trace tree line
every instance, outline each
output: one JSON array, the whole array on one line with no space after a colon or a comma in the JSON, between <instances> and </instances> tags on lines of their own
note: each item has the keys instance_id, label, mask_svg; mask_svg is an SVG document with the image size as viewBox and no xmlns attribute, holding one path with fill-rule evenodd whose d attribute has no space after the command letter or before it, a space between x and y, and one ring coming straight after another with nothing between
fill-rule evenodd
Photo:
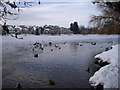
<instances>
[{"instance_id":1,"label":"tree line","mask_svg":"<svg viewBox=\"0 0 120 90\"><path fill-rule=\"evenodd\" d=\"M93 15L90 20L89 22L92 26L93 27L85 28L85 26L81 26L79 27L77 22L71 23L70 26L70 30L73 31L74 34L86 34L84 33L91 34L120 34L120 29L119 31L120 25L120 1L118 2L107 2L101 1L103 2L99 1L100 2L93 1L95 2L91 2L97 6L98 10L100 10L101 14L99 15Z\"/></svg>"},{"instance_id":2,"label":"tree line","mask_svg":"<svg viewBox=\"0 0 120 90\"><path fill-rule=\"evenodd\" d=\"M100 1L95 1L91 3L95 4L100 11L102 13L99 15L93 15L91 19L90 20L90 24L92 24L92 27L86 28L84 27L86 26L81 26L79 27L77 22L71 23L69 28L73 33L74 34L82 34L86 33L91 34L120 34L120 29L119 31L120 25L120 1L118 2L104 2L104 0ZM33 2L27 2L26 0L22 2L15 2L17 1L10 2L9 0L3 1L5 0L1 0L0 3L0 7L3 7L1 8L0 9L1 13L0 14L0 20L3 21L4 24L3 27L6 31L7 30L5 26L6 26L6 22L8 18L6 17L9 15L17 15L17 13L13 13L11 9L11 12L8 8L9 5L12 9L18 10L16 11L20 12L20 9L23 8L27 7L31 7ZM40 4L40 1L38 0L38 4ZM38 32L36 29L36 33ZM15 20L17 19L15 18L14 18ZM22 4L23 6L20 5Z\"/></svg>"},{"instance_id":3,"label":"tree line","mask_svg":"<svg viewBox=\"0 0 120 90\"><path fill-rule=\"evenodd\" d=\"M91 25L92 23L94 27L92 29L92 33L95 34L120 34L120 29L119 31L120 25L120 1L118 2L93 2L101 12L101 14L97 16L98 15L93 15L90 21Z\"/></svg>"}]
</instances>

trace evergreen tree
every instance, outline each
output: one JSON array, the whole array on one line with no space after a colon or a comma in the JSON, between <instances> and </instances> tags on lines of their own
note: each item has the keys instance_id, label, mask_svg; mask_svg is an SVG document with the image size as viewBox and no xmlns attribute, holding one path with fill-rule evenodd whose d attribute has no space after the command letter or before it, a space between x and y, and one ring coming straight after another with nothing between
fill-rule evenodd
<instances>
[{"instance_id":1,"label":"evergreen tree","mask_svg":"<svg viewBox=\"0 0 120 90\"><path fill-rule=\"evenodd\" d=\"M18 0L20 1L16 0L18 1L14 0L0 0L0 20L2 20L3 24L7 22L7 20L16 20L17 19L19 14L22 10L22 8L27 8L32 6L35 5L33 1L38 2L38 4L40 4L40 0L35 0L31 1L27 0ZM4 25L3 28L2 35L9 34L13 37L15 37L11 34L10 33L6 27L6 25Z\"/></svg>"},{"instance_id":2,"label":"evergreen tree","mask_svg":"<svg viewBox=\"0 0 120 90\"><path fill-rule=\"evenodd\" d=\"M79 30L78 23L76 22L74 22L74 34L79 34Z\"/></svg>"},{"instance_id":3,"label":"evergreen tree","mask_svg":"<svg viewBox=\"0 0 120 90\"><path fill-rule=\"evenodd\" d=\"M44 28L43 27L39 28L41 29L41 34L44 34Z\"/></svg>"},{"instance_id":4,"label":"evergreen tree","mask_svg":"<svg viewBox=\"0 0 120 90\"><path fill-rule=\"evenodd\" d=\"M40 35L38 27L35 32L35 35Z\"/></svg>"},{"instance_id":5,"label":"evergreen tree","mask_svg":"<svg viewBox=\"0 0 120 90\"><path fill-rule=\"evenodd\" d=\"M79 34L79 30L78 23L76 22L72 23L70 25L70 30L73 31L74 34Z\"/></svg>"},{"instance_id":6,"label":"evergreen tree","mask_svg":"<svg viewBox=\"0 0 120 90\"><path fill-rule=\"evenodd\" d=\"M70 26L70 30L73 31L74 27L73 23L71 23Z\"/></svg>"}]
</instances>

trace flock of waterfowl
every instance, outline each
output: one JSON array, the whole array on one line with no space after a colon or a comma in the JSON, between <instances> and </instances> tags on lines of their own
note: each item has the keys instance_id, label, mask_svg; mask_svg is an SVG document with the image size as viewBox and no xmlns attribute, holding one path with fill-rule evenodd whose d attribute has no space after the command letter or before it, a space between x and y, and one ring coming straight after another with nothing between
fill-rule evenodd
<instances>
[{"instance_id":1,"label":"flock of waterfowl","mask_svg":"<svg viewBox=\"0 0 120 90\"><path fill-rule=\"evenodd\" d=\"M35 49L39 49L43 51L44 49L44 47L50 46L54 46L56 48L61 49L61 47L59 45L55 44L51 43L53 42L48 42L48 44L44 44L37 42L36 42L33 44L34 48L33 46L32 51L35 51ZM112 49L112 47L108 47L104 49L106 50L104 51L107 51L111 49ZM91 45L97 45L97 43L95 42L91 42ZM77 43L76 44L76 45L83 46L83 44L79 43L81 44ZM38 57L38 53L37 55L35 52L34 57ZM66 44L66 40L65 42L62 43L65 44ZM53 49L50 49L50 51L53 51ZM112 40L111 43L113 43ZM102 45L101 48L103 48ZM108 43L110 43L109 41Z\"/></svg>"},{"instance_id":2,"label":"flock of waterfowl","mask_svg":"<svg viewBox=\"0 0 120 90\"><path fill-rule=\"evenodd\" d=\"M44 48L45 47L50 46L54 46L56 48L61 49L61 47L59 45L55 44L54 44L51 42L50 42L47 44L42 44L38 42L36 42L32 45L34 46L32 50L35 51L36 48L42 50L43 52ZM48 80L48 84L51 85L55 85L56 83L52 80ZM22 86L20 83L17 83L16 88L18 88L18 90L19 90L23 87ZM106 50L104 51L107 51L111 49L112 49L112 47L108 47L104 49ZM91 69L89 66L87 69L86 67L86 71L89 73ZM38 58L39 54L37 53L35 53L34 56L36 58ZM97 43L95 42L91 42L91 45L97 45ZM76 44L76 45L83 46L83 44L79 43L81 44L77 43ZM66 44L66 40L65 42L62 44ZM50 51L53 51L53 49L50 49ZM113 43L112 41L111 43ZM108 43L109 43L109 42L108 41ZM101 47L102 49L102 46Z\"/></svg>"}]
</instances>

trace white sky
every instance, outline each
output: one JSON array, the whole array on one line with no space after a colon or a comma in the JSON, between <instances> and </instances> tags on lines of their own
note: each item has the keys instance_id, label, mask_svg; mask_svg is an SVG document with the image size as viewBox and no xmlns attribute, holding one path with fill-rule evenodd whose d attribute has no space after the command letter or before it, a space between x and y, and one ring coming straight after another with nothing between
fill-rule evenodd
<instances>
[{"instance_id":1,"label":"white sky","mask_svg":"<svg viewBox=\"0 0 120 90\"><path fill-rule=\"evenodd\" d=\"M25 8L21 14L20 12L19 18L16 20L8 21L8 24L12 24L19 25L23 24L28 25L37 25L42 26L46 24L49 25L57 25L65 27L69 27L70 23L72 23L76 21L77 21L79 25L83 25L87 26L89 25L88 23L91 15L95 14L99 13L98 12L95 5L90 2L92 1L88 0L41 0L41 4L39 5L34 6L30 8ZM71 3L65 3L67 2L73 2ZM58 3L58 2L62 2L63 3Z\"/></svg>"}]
</instances>

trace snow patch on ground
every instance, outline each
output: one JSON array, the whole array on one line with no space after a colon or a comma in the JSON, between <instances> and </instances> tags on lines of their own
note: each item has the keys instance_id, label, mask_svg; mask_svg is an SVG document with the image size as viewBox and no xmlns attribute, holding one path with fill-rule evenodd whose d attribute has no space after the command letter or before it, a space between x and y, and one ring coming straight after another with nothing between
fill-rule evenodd
<instances>
[{"instance_id":1,"label":"snow patch on ground","mask_svg":"<svg viewBox=\"0 0 120 90\"><path fill-rule=\"evenodd\" d=\"M89 81L92 87L93 86L95 87L100 84L103 85L104 88L118 88L118 80L119 82L118 77L118 69L120 69L120 67L118 67L118 63L120 62L118 58L118 47L120 47L120 44L117 45L113 46L112 45L112 49L106 52L104 52L95 56L95 58L99 58L100 59L99 62L101 61L104 62L108 62L109 64L99 69L99 71L95 72L95 73L89 80Z\"/></svg>"}]
</instances>

